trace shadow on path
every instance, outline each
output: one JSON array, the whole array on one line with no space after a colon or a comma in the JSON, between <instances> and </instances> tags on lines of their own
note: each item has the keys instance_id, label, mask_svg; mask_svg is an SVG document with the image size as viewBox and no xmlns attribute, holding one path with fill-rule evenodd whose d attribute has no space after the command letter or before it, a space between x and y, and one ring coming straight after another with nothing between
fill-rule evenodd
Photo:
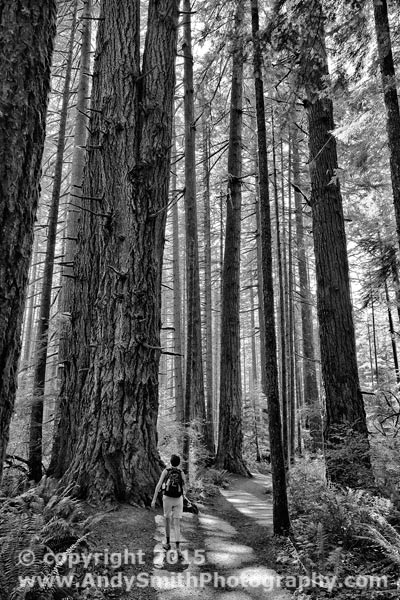
<instances>
[{"instance_id":1,"label":"shadow on path","mask_svg":"<svg viewBox=\"0 0 400 600\"><path fill-rule=\"evenodd\" d=\"M202 508L198 517L185 513L182 521L183 543L182 548L187 559L183 562L178 562L175 550L166 553L162 551L162 542L164 538L164 523L161 514L155 517L157 526L152 575L152 588L156 591L158 600L202 599L209 600L288 600L291 596L287 591L280 588L279 577L275 571L269 567L268 547L272 532L272 507L271 496L266 494L265 490L271 487L270 477L258 474L252 479L231 477L231 484L228 490L223 490L220 496L213 499L213 503Z\"/></svg>"}]
</instances>

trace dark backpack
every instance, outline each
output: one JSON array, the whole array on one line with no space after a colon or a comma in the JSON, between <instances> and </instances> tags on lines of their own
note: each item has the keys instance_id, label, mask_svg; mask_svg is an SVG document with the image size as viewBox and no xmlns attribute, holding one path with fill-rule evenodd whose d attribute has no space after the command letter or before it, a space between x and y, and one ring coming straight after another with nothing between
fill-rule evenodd
<instances>
[{"instance_id":1,"label":"dark backpack","mask_svg":"<svg viewBox=\"0 0 400 600\"><path fill-rule=\"evenodd\" d=\"M183 481L180 469L176 468L171 468L167 470L167 476L164 482L164 495L171 497L180 497L183 492Z\"/></svg>"}]
</instances>

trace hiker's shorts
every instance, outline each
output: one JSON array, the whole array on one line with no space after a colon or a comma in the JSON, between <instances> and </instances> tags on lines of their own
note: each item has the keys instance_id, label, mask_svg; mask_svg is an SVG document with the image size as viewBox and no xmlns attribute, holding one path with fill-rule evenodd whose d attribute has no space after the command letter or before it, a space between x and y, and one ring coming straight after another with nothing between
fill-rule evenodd
<instances>
[{"instance_id":1,"label":"hiker's shorts","mask_svg":"<svg viewBox=\"0 0 400 600\"><path fill-rule=\"evenodd\" d=\"M163 495L163 503L164 517L169 518L181 518L183 511L183 495L176 498Z\"/></svg>"}]
</instances>

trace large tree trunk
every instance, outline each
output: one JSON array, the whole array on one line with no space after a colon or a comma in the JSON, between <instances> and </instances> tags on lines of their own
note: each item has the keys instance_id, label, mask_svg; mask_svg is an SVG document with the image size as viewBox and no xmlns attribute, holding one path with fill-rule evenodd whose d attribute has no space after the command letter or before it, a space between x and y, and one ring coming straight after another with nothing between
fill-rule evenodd
<instances>
[{"instance_id":1,"label":"large tree trunk","mask_svg":"<svg viewBox=\"0 0 400 600\"><path fill-rule=\"evenodd\" d=\"M387 121L387 128L393 196L398 241L400 245L400 114L397 90L395 69L393 59L390 31L388 16L387 0L373 0L374 10L375 26L379 59Z\"/></svg>"},{"instance_id":2,"label":"large tree trunk","mask_svg":"<svg viewBox=\"0 0 400 600\"><path fill-rule=\"evenodd\" d=\"M100 16L93 82L92 113L82 200L84 206L75 267L75 282L70 359L64 368L66 378L59 425L60 445L54 473L61 476L63 485L74 484L76 494L100 501L129 500L149 502L160 471L156 429L158 406L158 373L160 349L161 275L168 191L172 130L178 0L150 0L142 69L140 69L139 4L104 0Z\"/></svg>"},{"instance_id":3,"label":"large tree trunk","mask_svg":"<svg viewBox=\"0 0 400 600\"><path fill-rule=\"evenodd\" d=\"M273 527L275 535L288 535L290 528L290 521L288 507L286 479L283 446L278 381L278 374L275 321L273 279L271 221L269 199L269 188L264 98L264 90L262 74L262 58L259 34L258 0L251 0L252 29L254 52L254 76L256 103L258 150L259 185L261 225L260 231L262 254L263 295L266 341L265 345L266 357L266 387L268 403L269 428L273 494Z\"/></svg>"},{"instance_id":4,"label":"large tree trunk","mask_svg":"<svg viewBox=\"0 0 400 600\"><path fill-rule=\"evenodd\" d=\"M310 448L314 452L318 449L322 449L322 424L316 368L314 342L314 331L311 294L309 287L307 268L307 260L304 230L300 170L299 146L297 126L295 122L291 136L292 150L293 182L295 193L296 232L297 254L297 263L299 279L299 289L302 331L302 350L304 401L308 408L308 413L305 420L306 428L309 429L311 439Z\"/></svg>"},{"instance_id":5,"label":"large tree trunk","mask_svg":"<svg viewBox=\"0 0 400 600\"><path fill-rule=\"evenodd\" d=\"M336 142L332 133L334 126L332 101L326 94L326 83L329 75L324 36L324 24L320 0L315 0L308 5L304 15L308 29L312 34L314 53L310 55L307 44L303 45L304 69L304 81L307 97L306 106L308 115L311 187L311 200L316 268L318 315L319 321L322 369L326 398L326 417L325 436L328 473L332 481L352 486L364 485L371 480L371 467L365 409L359 383L349 277L349 271L341 191L337 175L338 168ZM358 450L350 453L349 439L358 433ZM342 453L339 461L337 451L341 449Z\"/></svg>"},{"instance_id":6,"label":"large tree trunk","mask_svg":"<svg viewBox=\"0 0 400 600\"><path fill-rule=\"evenodd\" d=\"M29 266L33 240L33 230L39 193L40 170L44 141L47 103L50 81L50 63L55 32L56 0L23 0L16 2L0 0L0 70L2 74L0 85L0 225L0 462L0 480L9 433L9 426L15 399L21 328Z\"/></svg>"},{"instance_id":7,"label":"large tree trunk","mask_svg":"<svg viewBox=\"0 0 400 600\"><path fill-rule=\"evenodd\" d=\"M90 79L91 24L92 0L85 0L82 17L81 28L81 46L78 88L77 92L74 143L71 170L71 189L66 214L66 221L65 248L62 269L62 288L60 293L59 310L61 314L60 333L60 339L58 355L59 371L63 370L68 359L69 338L71 331L71 316L73 301L74 283L73 266L76 249L79 224L81 217L81 204L83 173L85 164L85 147L87 138L88 118ZM54 439L52 451L52 461L58 454L59 439L57 435L60 412L59 398L55 406L54 423ZM65 378L61 377L61 382L65 383ZM62 389L59 397L63 395Z\"/></svg>"},{"instance_id":8,"label":"large tree trunk","mask_svg":"<svg viewBox=\"0 0 400 600\"><path fill-rule=\"evenodd\" d=\"M193 419L204 441L205 425L205 407L202 350L199 268L198 233L196 194L195 122L194 111L193 64L191 32L191 0L184 0L183 7L184 13L184 39L183 43L184 67L184 110L185 132L185 208L186 230L187 302L187 331L186 364L185 413L185 421L187 428ZM184 441L184 458L186 469L188 469L189 439L188 429Z\"/></svg>"},{"instance_id":9,"label":"large tree trunk","mask_svg":"<svg viewBox=\"0 0 400 600\"><path fill-rule=\"evenodd\" d=\"M61 111L53 183L52 195L48 219L46 248L44 270L40 299L40 305L35 352L35 362L33 386L33 394L30 420L29 463L29 478L37 482L42 478L42 439L44 400L47 360L50 312L51 306L54 263L57 235L58 216L64 160L64 154L66 135L66 128L69 106L71 78L73 63L73 55L78 5L78 0L75 0L69 41Z\"/></svg>"},{"instance_id":10,"label":"large tree trunk","mask_svg":"<svg viewBox=\"0 0 400 600\"><path fill-rule=\"evenodd\" d=\"M216 465L231 472L245 475L249 474L242 457L242 397L240 351L240 263L241 207L242 140L243 63L244 63L242 34L243 9L242 2L238 0L235 17L235 46L233 56L230 119L230 133L228 155L228 192L226 204L226 229L222 281L221 335L219 430Z\"/></svg>"}]
</instances>

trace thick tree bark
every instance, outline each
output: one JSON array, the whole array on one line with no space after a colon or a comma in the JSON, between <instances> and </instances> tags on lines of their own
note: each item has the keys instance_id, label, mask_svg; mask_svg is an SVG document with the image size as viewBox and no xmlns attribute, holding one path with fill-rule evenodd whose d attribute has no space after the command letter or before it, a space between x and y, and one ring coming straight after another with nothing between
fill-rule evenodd
<instances>
[{"instance_id":1,"label":"thick tree bark","mask_svg":"<svg viewBox=\"0 0 400 600\"><path fill-rule=\"evenodd\" d=\"M71 326L71 315L73 303L74 282L73 267L77 244L77 240L82 204L81 200L83 176L86 154L85 150L89 118L88 117L91 62L90 64L92 0L84 0L81 27L81 46L78 88L77 92L73 155L72 158L70 191L66 214L66 223L65 246L62 273L62 288L60 293L59 308L61 314L60 337L58 356L59 370L63 369L68 358L68 350L70 342ZM52 459L58 455L58 450L59 439L57 434L60 415L60 404L57 400L54 413L54 438L52 452ZM65 378L61 377L61 382L65 383ZM64 395L62 390L60 396Z\"/></svg>"},{"instance_id":2,"label":"thick tree bark","mask_svg":"<svg viewBox=\"0 0 400 600\"><path fill-rule=\"evenodd\" d=\"M311 200L316 268L317 293L322 369L326 398L326 420L324 436L327 448L326 454L328 473L332 481L356 487L370 483L372 479L367 426L365 410L359 384L354 329L350 291L349 271L341 191L337 175L338 168L336 142L332 133L334 126L332 101L326 94L326 81L329 75L324 36L324 23L320 0L313 0L307 7L305 17L308 29L312 34L314 52L310 54L308 44L304 46L304 81L307 97L306 106L308 115L311 187ZM358 433L358 452L350 453L347 440ZM343 452L339 461L337 452L340 448Z\"/></svg>"},{"instance_id":3,"label":"thick tree bark","mask_svg":"<svg viewBox=\"0 0 400 600\"><path fill-rule=\"evenodd\" d=\"M62 477L62 485L74 484L75 494L97 501L132 500L143 503L150 500L161 469L157 449L158 373L160 352L161 276L171 151L178 0L150 0L142 69L140 69L140 24L138 3L127 3L104 0L100 15L94 73L88 156L85 172L82 201L84 205L74 273L75 281L70 358L64 369L66 379L61 407L59 450L53 473Z\"/></svg>"},{"instance_id":4,"label":"thick tree bark","mask_svg":"<svg viewBox=\"0 0 400 600\"><path fill-rule=\"evenodd\" d=\"M387 0L373 0L376 34L380 68L382 80L384 99L386 109L387 125L387 131L390 159L390 164L394 206L396 223L397 237L400 245L400 114L396 80L396 76L393 58L388 13Z\"/></svg>"},{"instance_id":5,"label":"thick tree bark","mask_svg":"<svg viewBox=\"0 0 400 600\"><path fill-rule=\"evenodd\" d=\"M185 410L185 423L188 428L193 419L203 440L205 435L205 407L202 350L199 268L198 233L196 194L195 120L194 115L193 58L192 54L191 13L191 0L184 0L183 4L184 18L184 39L182 48L184 57L184 110L185 132L185 198L187 289L187 332L186 365ZM188 468L189 436L187 431L184 442L184 457L186 468Z\"/></svg>"},{"instance_id":6,"label":"thick tree bark","mask_svg":"<svg viewBox=\"0 0 400 600\"><path fill-rule=\"evenodd\" d=\"M81 202L83 174L86 154L85 149L87 136L90 81L91 18L92 8L92 0L85 0L80 28L81 34L81 44L79 74L77 94L74 139L74 144L71 169L71 191L69 197L69 203L67 207L65 245L62 273L63 277L60 301L60 310L65 322L60 337L59 358L61 369L68 352L68 337L73 298L74 283L73 278L73 262L75 256L79 223L81 216Z\"/></svg>"},{"instance_id":7,"label":"thick tree bark","mask_svg":"<svg viewBox=\"0 0 400 600\"><path fill-rule=\"evenodd\" d=\"M309 287L307 268L307 260L304 229L301 187L298 132L296 124L293 125L291 142L292 148L293 182L295 193L296 234L297 252L297 262L299 281L299 288L302 331L302 346L304 401L308 408L309 413L305 420L305 424L310 433L311 439L311 449L314 453L317 449L322 449L322 422L319 401L319 394L316 369L314 341L314 331L311 294Z\"/></svg>"},{"instance_id":8,"label":"thick tree bark","mask_svg":"<svg viewBox=\"0 0 400 600\"><path fill-rule=\"evenodd\" d=\"M283 447L278 381L278 373L275 322L273 281L271 219L270 213L267 150L263 80L262 75L262 57L259 34L258 0L251 0L252 29L254 53L253 57L257 123L260 204L261 226L260 232L262 252L263 282L263 295L266 341L265 345L266 355L266 382L268 405L270 446L273 492L273 527L275 535L288 535L290 530L290 522L287 497L286 476Z\"/></svg>"},{"instance_id":9,"label":"thick tree bark","mask_svg":"<svg viewBox=\"0 0 400 600\"><path fill-rule=\"evenodd\" d=\"M221 342L221 358L219 428L218 447L216 461L217 466L234 473L250 475L242 456L242 395L240 349L240 248L241 226L241 186L242 164L242 118L243 72L244 58L243 54L242 25L244 13L242 2L238 0L236 7L235 22L235 41L233 54L230 120L230 133L228 155L228 192L226 204L226 227L222 283Z\"/></svg>"},{"instance_id":10,"label":"thick tree bark","mask_svg":"<svg viewBox=\"0 0 400 600\"><path fill-rule=\"evenodd\" d=\"M42 478L42 437L44 402L50 317L55 251L56 247L58 218L64 160L64 154L66 135L66 128L69 105L74 44L75 38L78 4L78 0L75 0L71 24L71 30L69 40L61 111L53 183L52 195L48 219L46 248L44 270L39 303L40 307L35 350L35 362L33 386L33 394L30 421L29 460L29 478L37 482Z\"/></svg>"},{"instance_id":11,"label":"thick tree bark","mask_svg":"<svg viewBox=\"0 0 400 600\"><path fill-rule=\"evenodd\" d=\"M50 64L55 30L56 0L23 0L16 2L0 0L0 70L2 74L0 85L0 258L0 480L9 434L9 426L15 399L21 328L22 319L33 238L33 230L39 193L40 168L44 142L47 101L50 83Z\"/></svg>"}]
</instances>

